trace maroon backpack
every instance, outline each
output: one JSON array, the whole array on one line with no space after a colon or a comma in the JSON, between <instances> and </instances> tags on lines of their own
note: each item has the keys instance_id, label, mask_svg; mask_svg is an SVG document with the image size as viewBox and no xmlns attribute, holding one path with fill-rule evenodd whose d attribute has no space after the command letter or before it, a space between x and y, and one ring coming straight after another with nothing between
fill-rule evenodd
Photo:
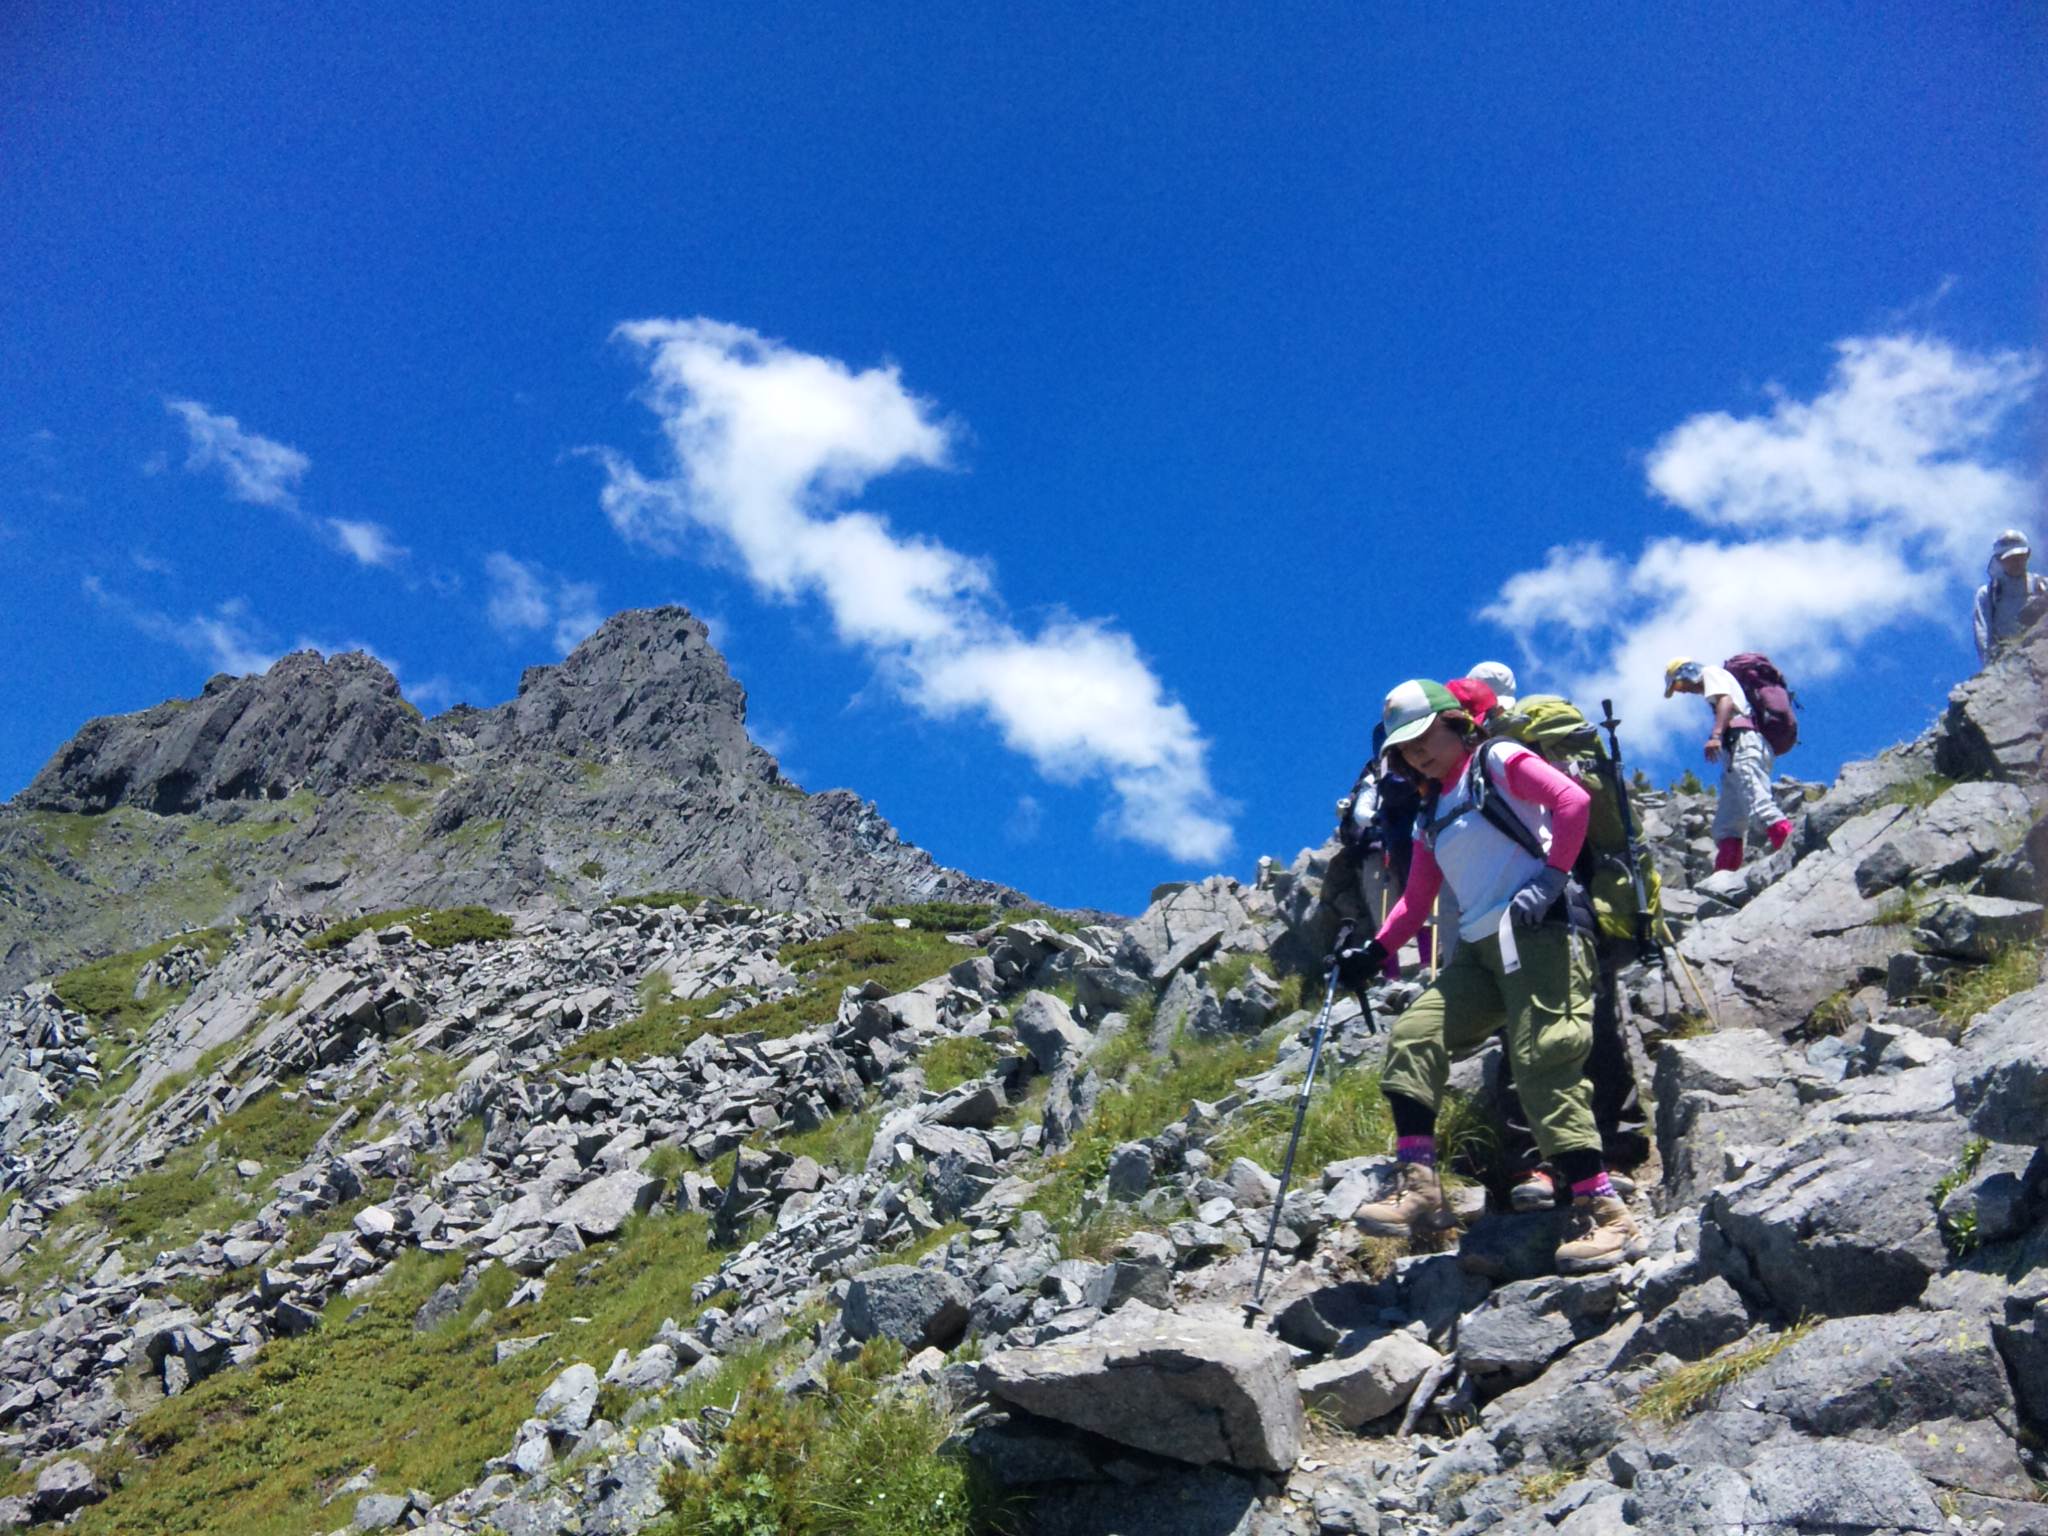
<instances>
[{"instance_id":1,"label":"maroon backpack","mask_svg":"<svg viewBox=\"0 0 2048 1536\"><path fill-rule=\"evenodd\" d=\"M1723 665L1742 687L1748 707L1747 712L1755 728L1776 754L1781 756L1796 746L1798 739L1798 722L1795 710L1795 698L1782 674L1766 655L1758 653L1741 653L1726 660Z\"/></svg>"}]
</instances>

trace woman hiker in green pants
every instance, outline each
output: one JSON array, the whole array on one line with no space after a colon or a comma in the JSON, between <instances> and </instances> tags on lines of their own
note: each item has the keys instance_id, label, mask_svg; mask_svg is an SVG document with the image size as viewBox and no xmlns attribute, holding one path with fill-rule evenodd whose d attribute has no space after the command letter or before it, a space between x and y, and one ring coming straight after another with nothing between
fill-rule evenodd
<instances>
[{"instance_id":1,"label":"woman hiker in green pants","mask_svg":"<svg viewBox=\"0 0 2048 1536\"><path fill-rule=\"evenodd\" d=\"M1566 1275L1609 1268L1642 1255L1647 1242L1606 1176L1586 1072L1596 980L1589 906L1569 875L1588 826L1589 796L1529 749L1507 741L1486 742L1456 698L1439 682L1412 679L1388 694L1383 711L1388 752L1399 752L1425 793L1415 858L1402 896L1373 940L1338 957L1344 983L1361 986L1418 931L1447 880L1461 912L1455 948L1433 983L1394 1024L1382 1083L1397 1135L1397 1167L1386 1197L1360 1207L1355 1220L1375 1235L1411 1235L1452 1226L1435 1165L1434 1122L1452 1060L1478 1051L1504 1024L1516 1083L1542 1153L1573 1191L1572 1221L1557 1251L1557 1269Z\"/></svg>"}]
</instances>

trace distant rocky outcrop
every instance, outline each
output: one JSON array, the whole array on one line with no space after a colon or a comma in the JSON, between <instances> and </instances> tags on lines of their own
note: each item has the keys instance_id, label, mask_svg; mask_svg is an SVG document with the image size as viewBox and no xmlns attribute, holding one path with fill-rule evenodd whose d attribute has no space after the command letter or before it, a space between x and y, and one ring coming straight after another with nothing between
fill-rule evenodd
<instances>
[{"instance_id":1,"label":"distant rocky outcrop","mask_svg":"<svg viewBox=\"0 0 2048 1536\"><path fill-rule=\"evenodd\" d=\"M98 815L125 804L161 815L188 813L214 801L279 800L302 788L320 795L388 776L397 765L441 761L443 744L402 695L389 669L367 655L352 652L327 659L311 649L284 657L263 675L213 677L196 700L171 700L135 715L95 718L66 743L13 803L22 808Z\"/></svg>"},{"instance_id":2,"label":"distant rocky outcrop","mask_svg":"<svg viewBox=\"0 0 2048 1536\"><path fill-rule=\"evenodd\" d=\"M200 697L88 723L0 814L0 984L16 984L85 957L238 916L371 910L411 904L586 905L653 889L698 891L784 910L858 911L879 900L1017 901L1016 893L943 867L903 840L875 807L844 789L808 795L746 733L746 695L694 615L670 607L617 614L559 665L529 668L514 699L488 710L463 705L427 721L404 700L390 671L370 656L293 653L261 676L212 679Z\"/></svg>"}]
</instances>

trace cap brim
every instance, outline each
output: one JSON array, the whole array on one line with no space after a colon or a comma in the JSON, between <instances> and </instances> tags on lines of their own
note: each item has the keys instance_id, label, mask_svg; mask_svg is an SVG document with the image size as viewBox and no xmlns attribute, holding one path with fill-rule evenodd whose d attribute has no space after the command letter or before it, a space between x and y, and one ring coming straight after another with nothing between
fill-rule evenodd
<instances>
[{"instance_id":1,"label":"cap brim","mask_svg":"<svg viewBox=\"0 0 2048 1536\"><path fill-rule=\"evenodd\" d=\"M1674 693L1676 686L1676 679L1667 680L1664 692L1664 697L1668 700Z\"/></svg>"},{"instance_id":2,"label":"cap brim","mask_svg":"<svg viewBox=\"0 0 2048 1536\"><path fill-rule=\"evenodd\" d=\"M1426 732L1438 716L1430 715L1389 732L1384 745L1388 748L1399 746L1416 739Z\"/></svg>"}]
</instances>

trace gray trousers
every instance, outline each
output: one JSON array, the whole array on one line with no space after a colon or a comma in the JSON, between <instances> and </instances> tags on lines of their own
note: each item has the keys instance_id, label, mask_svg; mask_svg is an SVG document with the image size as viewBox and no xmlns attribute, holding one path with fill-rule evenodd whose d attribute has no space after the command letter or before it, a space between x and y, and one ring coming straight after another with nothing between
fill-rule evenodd
<instances>
[{"instance_id":1,"label":"gray trousers","mask_svg":"<svg viewBox=\"0 0 2048 1536\"><path fill-rule=\"evenodd\" d=\"M1729 733L1733 744L1723 746L1723 774L1717 798L1712 834L1714 841L1744 837L1752 828L1761 836L1785 816L1771 792L1776 757L1760 733L1752 729L1738 729Z\"/></svg>"}]
</instances>

